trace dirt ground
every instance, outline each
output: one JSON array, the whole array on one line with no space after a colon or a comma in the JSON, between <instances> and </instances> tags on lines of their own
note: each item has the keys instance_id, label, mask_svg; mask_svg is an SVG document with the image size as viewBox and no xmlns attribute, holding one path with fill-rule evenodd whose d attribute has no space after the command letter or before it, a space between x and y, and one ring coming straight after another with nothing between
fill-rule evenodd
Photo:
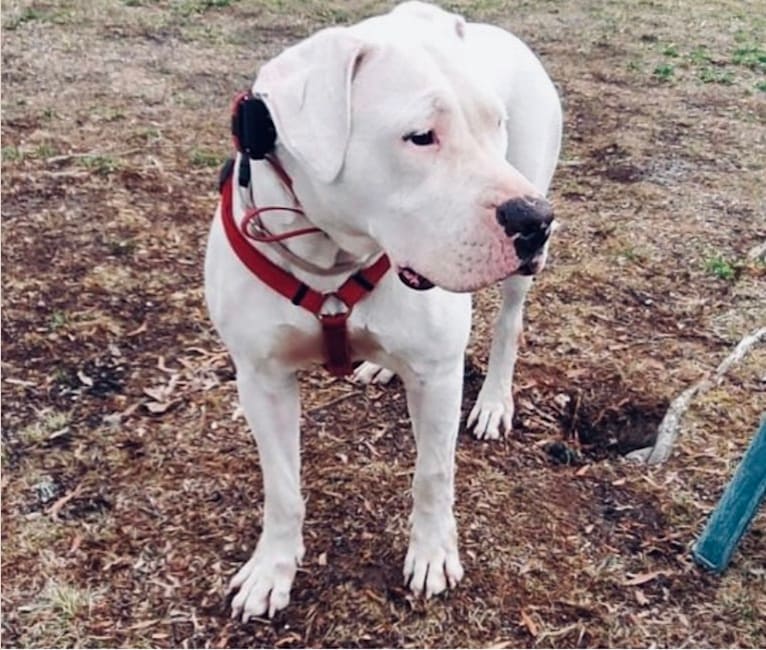
<instances>
[{"instance_id":1,"label":"dirt ground","mask_svg":"<svg viewBox=\"0 0 766 650\"><path fill-rule=\"evenodd\" d=\"M448 4L470 18L505 25L533 45L561 90L567 133L551 196L563 226L555 236L551 260L529 298L525 341L514 382L517 410L513 432L505 441L485 443L461 432L457 464L457 517L466 578L454 593L425 602L410 596L401 583L414 452L401 384L365 388L313 371L302 374L307 554L287 609L272 621L230 621L223 586L251 551L260 527L262 492L256 451L237 408L232 366L212 329L203 307L201 265L208 225L216 202L216 169L229 152L228 103L270 56L321 26L347 23L390 6L381 1L257 0L10 0L2 10L2 643L7 646L159 647L310 646L413 647L766 646L766 517L761 513L723 577L697 569L688 552L760 420L766 399L766 348L758 346L715 387L691 405L672 459L652 470L624 460L623 453L649 443L671 399L718 364L743 336L766 323L766 264L758 249L766 238L766 8L761 0L617 0L459 1ZM474 334L466 358L465 413L481 385L498 293L491 287L475 297Z\"/></svg>"}]
</instances>

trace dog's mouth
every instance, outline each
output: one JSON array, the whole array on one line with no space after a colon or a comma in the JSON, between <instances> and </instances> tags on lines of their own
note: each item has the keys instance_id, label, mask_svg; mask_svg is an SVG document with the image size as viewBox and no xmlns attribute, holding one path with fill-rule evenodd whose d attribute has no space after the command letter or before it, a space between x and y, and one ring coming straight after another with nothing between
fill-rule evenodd
<instances>
[{"instance_id":1,"label":"dog's mouth","mask_svg":"<svg viewBox=\"0 0 766 650\"><path fill-rule=\"evenodd\" d=\"M398 276L402 283L409 288L418 291L425 291L433 288L435 284L427 278L408 267L399 267L398 272ZM544 265L544 260L539 256L536 257L522 264L512 275L531 276L535 275L541 270Z\"/></svg>"},{"instance_id":2,"label":"dog's mouth","mask_svg":"<svg viewBox=\"0 0 766 650\"><path fill-rule=\"evenodd\" d=\"M543 265L542 261L539 257L532 260L530 260L521 265L514 275L528 276L532 276L537 274L541 269Z\"/></svg>"},{"instance_id":3,"label":"dog's mouth","mask_svg":"<svg viewBox=\"0 0 766 650\"><path fill-rule=\"evenodd\" d=\"M537 274L545 267L547 255L544 250L542 250L529 259L523 262L517 270L511 275L532 276Z\"/></svg>"},{"instance_id":4,"label":"dog's mouth","mask_svg":"<svg viewBox=\"0 0 766 650\"><path fill-rule=\"evenodd\" d=\"M409 288L418 291L425 291L436 287L435 283L408 266L397 266L397 274L402 283ZM513 276L532 276L536 275L544 268L546 260L546 254L542 251L532 256L531 258L524 260L518 268L509 275ZM449 287L451 291L462 292L472 290L476 288L455 288Z\"/></svg>"},{"instance_id":5,"label":"dog's mouth","mask_svg":"<svg viewBox=\"0 0 766 650\"><path fill-rule=\"evenodd\" d=\"M406 286L414 290L422 291L430 289L436 285L432 282L409 267L400 267L398 271L398 277Z\"/></svg>"}]
</instances>

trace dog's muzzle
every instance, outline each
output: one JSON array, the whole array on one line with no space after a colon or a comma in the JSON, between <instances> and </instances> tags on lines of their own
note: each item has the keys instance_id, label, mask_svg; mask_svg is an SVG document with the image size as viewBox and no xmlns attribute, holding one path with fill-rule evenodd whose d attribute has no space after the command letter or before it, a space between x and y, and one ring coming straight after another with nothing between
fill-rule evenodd
<instances>
[{"instance_id":1,"label":"dog's muzzle","mask_svg":"<svg viewBox=\"0 0 766 650\"><path fill-rule=\"evenodd\" d=\"M542 249L551 234L554 217L551 205L548 201L542 198L525 197L508 201L497 207L496 212L497 221L504 229L507 236L514 238L514 245L518 258L525 264L532 260Z\"/></svg>"}]
</instances>

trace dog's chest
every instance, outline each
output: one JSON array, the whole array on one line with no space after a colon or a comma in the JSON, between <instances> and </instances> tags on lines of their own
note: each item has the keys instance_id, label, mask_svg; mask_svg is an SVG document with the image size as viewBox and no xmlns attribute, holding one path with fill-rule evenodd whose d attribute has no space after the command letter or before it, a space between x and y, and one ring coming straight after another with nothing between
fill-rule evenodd
<instances>
[{"instance_id":1,"label":"dog's chest","mask_svg":"<svg viewBox=\"0 0 766 650\"><path fill-rule=\"evenodd\" d=\"M273 358L289 368L301 368L314 363L323 363L327 360L325 350L326 343L318 322L316 328L308 330L290 325L282 325L276 335L273 350ZM356 361L369 359L381 351L381 346L377 337L364 327L353 327L349 324L348 338L350 347L352 360Z\"/></svg>"}]
</instances>

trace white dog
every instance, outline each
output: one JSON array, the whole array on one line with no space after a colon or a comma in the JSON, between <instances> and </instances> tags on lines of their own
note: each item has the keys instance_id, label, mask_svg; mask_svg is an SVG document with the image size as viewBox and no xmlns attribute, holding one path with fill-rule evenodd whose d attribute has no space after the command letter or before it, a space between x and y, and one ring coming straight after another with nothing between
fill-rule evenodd
<instances>
[{"instance_id":1,"label":"white dog","mask_svg":"<svg viewBox=\"0 0 766 650\"><path fill-rule=\"evenodd\" d=\"M417 447L409 546L404 565L405 579L414 593L437 594L462 578L453 508L454 453L459 425L464 354L471 326L471 291L503 279L503 305L494 333L487 376L471 417L478 437L498 437L500 428L509 429L513 410L511 383L521 329L523 302L533 274L543 267L553 216L545 198L560 150L561 113L558 95L539 61L519 39L496 27L465 22L460 16L420 2L406 2L388 13L350 27L325 29L281 53L261 68L249 97L240 100L235 126L240 151L222 189L222 200L211 230L205 266L206 295L211 318L235 361L240 401L258 446L264 482L265 508L262 534L253 555L231 581L233 614L246 619L286 607L297 566L304 553L302 530L304 507L300 489L299 398L295 370L322 361L336 374L349 373L352 359L372 363L356 374L368 379L385 368L403 378Z\"/></svg>"}]
</instances>

